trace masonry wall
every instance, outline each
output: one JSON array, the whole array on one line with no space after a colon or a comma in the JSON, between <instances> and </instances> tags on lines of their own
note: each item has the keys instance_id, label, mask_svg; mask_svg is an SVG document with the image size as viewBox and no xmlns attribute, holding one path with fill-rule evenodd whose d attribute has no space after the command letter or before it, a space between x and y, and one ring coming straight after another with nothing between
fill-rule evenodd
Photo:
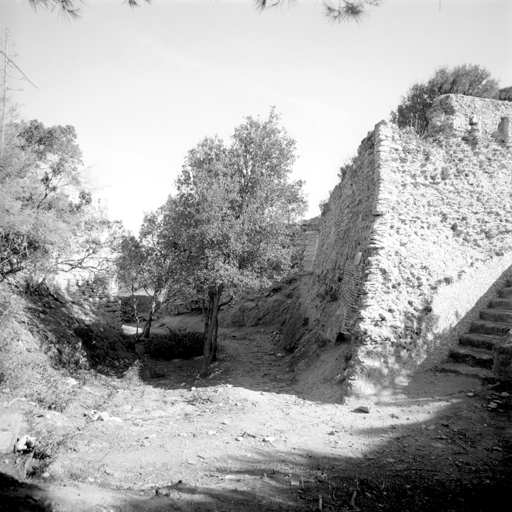
<instances>
[{"instance_id":1,"label":"masonry wall","mask_svg":"<svg viewBox=\"0 0 512 512\"><path fill-rule=\"evenodd\" d=\"M411 131L401 131L383 121L363 140L353 165L346 169L341 182L333 192L319 228L318 243L310 272L301 279L298 296L290 310L283 338L286 348L294 351L299 380L306 387L329 385L331 395L380 393L405 385L409 374L419 368L431 366L443 360L476 313L479 306L505 278L512 263L512 155L510 145L493 137L503 116L512 117L512 105L506 102L450 95L437 99L431 114L431 129L428 136L421 138Z\"/></svg>"},{"instance_id":2,"label":"masonry wall","mask_svg":"<svg viewBox=\"0 0 512 512\"><path fill-rule=\"evenodd\" d=\"M360 307L360 291L365 278L368 254L377 249L381 209L384 203L384 192L379 170L383 140L380 129L385 125L380 125L362 141L353 163L344 168L340 184L335 187L318 226L308 230L306 238L305 260L303 266L304 273L299 281L283 333L284 349L294 352L294 365L302 383L313 396L317 388L324 398L330 392L330 399L342 394L339 383L345 379L345 369L352 356L351 338L357 321Z\"/></svg>"}]
</instances>

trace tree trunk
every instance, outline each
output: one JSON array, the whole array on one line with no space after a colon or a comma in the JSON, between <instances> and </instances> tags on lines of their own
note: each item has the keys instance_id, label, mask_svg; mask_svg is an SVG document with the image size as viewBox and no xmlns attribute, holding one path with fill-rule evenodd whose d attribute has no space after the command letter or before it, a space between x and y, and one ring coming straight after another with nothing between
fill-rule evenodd
<instances>
[{"instance_id":1,"label":"tree trunk","mask_svg":"<svg viewBox=\"0 0 512 512\"><path fill-rule=\"evenodd\" d=\"M205 304L205 300L203 297L202 302L202 312L203 316L204 328L203 334L205 341L207 336L208 330L208 326L210 321L211 311L211 303L212 305L210 298L208 301L208 308L206 308Z\"/></svg>"},{"instance_id":2,"label":"tree trunk","mask_svg":"<svg viewBox=\"0 0 512 512\"><path fill-rule=\"evenodd\" d=\"M221 311L222 307L228 304L233 300L234 296L232 294L229 299L224 302L220 303L219 306L216 318L214 320L214 333L212 341L212 360L213 362L217 361L218 338L218 314Z\"/></svg>"},{"instance_id":3,"label":"tree trunk","mask_svg":"<svg viewBox=\"0 0 512 512\"><path fill-rule=\"evenodd\" d=\"M214 351L213 341L216 333L216 326L218 322L218 315L220 308L220 300L224 286L221 284L213 288L209 293L209 313L207 334L206 335L204 345L204 373L207 373L213 359Z\"/></svg>"},{"instance_id":4,"label":"tree trunk","mask_svg":"<svg viewBox=\"0 0 512 512\"><path fill-rule=\"evenodd\" d=\"M214 319L214 330L212 342L212 362L218 361L217 360L218 336L218 317ZM220 306L219 308L219 313L220 311Z\"/></svg>"},{"instance_id":5,"label":"tree trunk","mask_svg":"<svg viewBox=\"0 0 512 512\"><path fill-rule=\"evenodd\" d=\"M141 337L145 339L147 339L150 337L150 333L152 322L156 307L156 303L153 299L150 312L149 317L145 324L143 332Z\"/></svg>"},{"instance_id":6,"label":"tree trunk","mask_svg":"<svg viewBox=\"0 0 512 512\"><path fill-rule=\"evenodd\" d=\"M139 324L140 324L138 312L138 300L135 296L135 291L133 285L132 285L131 289L133 306L134 314L136 322L136 340L140 339L139 338Z\"/></svg>"}]
</instances>

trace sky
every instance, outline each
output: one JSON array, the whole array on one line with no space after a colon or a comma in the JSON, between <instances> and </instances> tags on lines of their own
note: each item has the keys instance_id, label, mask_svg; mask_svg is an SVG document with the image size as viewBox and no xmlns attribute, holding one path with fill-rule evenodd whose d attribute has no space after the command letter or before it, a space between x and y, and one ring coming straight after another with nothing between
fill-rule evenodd
<instances>
[{"instance_id":1,"label":"sky","mask_svg":"<svg viewBox=\"0 0 512 512\"><path fill-rule=\"evenodd\" d=\"M126 227L137 233L144 213L158 208L171 192L187 152L205 137L217 134L226 141L247 116L266 118L272 105L281 115L281 123L297 144L297 157L292 178L305 180L309 203L309 217L319 214L318 205L338 183L338 170L356 151L362 139L398 105L400 99L414 83L426 81L440 67L470 63L486 67L503 87L512 85L512 0L386 0L381 7L372 8L360 23L331 24L323 17L322 1L298 0L293 6L256 11L253 0L153 0L153 4L131 9L120 0L84 0L81 19L74 21L63 19L56 11L33 10L27 0L0 0L0 31L9 30L15 62L35 85L11 79L10 86L24 89L11 92L12 102L18 102L23 119L37 119L47 125L74 125L87 169L98 195L107 199L112 220L122 220Z\"/></svg>"}]
</instances>

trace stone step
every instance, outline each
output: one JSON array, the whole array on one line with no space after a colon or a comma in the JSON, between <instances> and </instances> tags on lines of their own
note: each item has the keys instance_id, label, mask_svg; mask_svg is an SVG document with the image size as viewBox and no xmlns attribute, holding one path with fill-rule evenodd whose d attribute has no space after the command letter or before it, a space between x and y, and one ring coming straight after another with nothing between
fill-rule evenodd
<instances>
[{"instance_id":1,"label":"stone step","mask_svg":"<svg viewBox=\"0 0 512 512\"><path fill-rule=\"evenodd\" d=\"M489 304L488 309L489 309L512 310L512 297L510 298L499 298L491 300Z\"/></svg>"},{"instance_id":2,"label":"stone step","mask_svg":"<svg viewBox=\"0 0 512 512\"><path fill-rule=\"evenodd\" d=\"M496 309L485 309L480 311L480 318L483 320L491 321L493 322L510 323L510 328L512 328L512 311Z\"/></svg>"},{"instance_id":3,"label":"stone step","mask_svg":"<svg viewBox=\"0 0 512 512\"><path fill-rule=\"evenodd\" d=\"M460 345L483 349L492 351L496 343L498 343L504 340L504 336L483 334L484 333L473 333L469 332L460 336L459 341Z\"/></svg>"},{"instance_id":4,"label":"stone step","mask_svg":"<svg viewBox=\"0 0 512 512\"><path fill-rule=\"evenodd\" d=\"M457 346L450 350L449 357L452 361L482 368L492 369L493 363L493 358L492 353L486 350Z\"/></svg>"},{"instance_id":5,"label":"stone step","mask_svg":"<svg viewBox=\"0 0 512 512\"><path fill-rule=\"evenodd\" d=\"M450 362L446 362L436 367L437 371L453 373L470 377L477 378L488 381L495 382L497 379L493 372L491 370L484 368L468 366L468 365Z\"/></svg>"},{"instance_id":6,"label":"stone step","mask_svg":"<svg viewBox=\"0 0 512 512\"><path fill-rule=\"evenodd\" d=\"M512 286L507 286L509 287L500 288L502 289L498 290L498 295L499 297L508 298L512 298Z\"/></svg>"},{"instance_id":7,"label":"stone step","mask_svg":"<svg viewBox=\"0 0 512 512\"><path fill-rule=\"evenodd\" d=\"M477 320L472 322L470 328L470 332L477 333L487 334L491 335L502 336L506 335L512 329L512 325L508 323L498 322L494 322L483 320Z\"/></svg>"}]
</instances>

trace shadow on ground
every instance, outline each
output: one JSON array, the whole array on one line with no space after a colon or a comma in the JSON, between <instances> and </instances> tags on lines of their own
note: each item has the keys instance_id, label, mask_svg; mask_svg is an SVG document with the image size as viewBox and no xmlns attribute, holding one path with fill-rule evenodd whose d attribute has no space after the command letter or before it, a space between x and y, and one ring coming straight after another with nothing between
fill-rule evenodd
<instances>
[{"instance_id":1,"label":"shadow on ground","mask_svg":"<svg viewBox=\"0 0 512 512\"><path fill-rule=\"evenodd\" d=\"M106 489L80 482L61 485L19 480L0 471L0 510L73 512L102 510L133 511L262 512L266 510L401 512L437 511L450 512L504 511L509 509L510 480L512 476L512 401L510 389L480 385L469 403L465 391L448 397L435 373L430 373L428 386L410 386L401 390L405 416L407 404L441 404L427 420L407 423L408 418L395 417L377 427L363 426L346 433L344 418L326 418L325 435L333 442L331 451L307 450L299 445L286 447L274 440L263 446L249 439L246 448L230 456L228 463L220 462L209 467L196 465L194 473L203 476L199 483L176 474L167 474L168 486L142 491ZM243 335L235 329L223 330L219 364L213 367L209 378L198 378L202 367L202 359L162 361L141 357L139 361L139 376L144 384L164 390L206 388L227 384L258 392L296 397L291 376L287 372L286 356L280 355L271 341L273 331L254 328ZM110 356L94 364L108 375L122 376L132 362ZM347 440L350 435L373 442L371 449L354 451ZM384 410L392 403L395 408L402 406L395 396L375 401L375 407ZM57 326L43 318L44 325L58 334ZM307 422L294 426L307 434ZM305 400L307 406L329 406ZM489 408L490 399L500 403L496 408Z\"/></svg>"}]
</instances>

